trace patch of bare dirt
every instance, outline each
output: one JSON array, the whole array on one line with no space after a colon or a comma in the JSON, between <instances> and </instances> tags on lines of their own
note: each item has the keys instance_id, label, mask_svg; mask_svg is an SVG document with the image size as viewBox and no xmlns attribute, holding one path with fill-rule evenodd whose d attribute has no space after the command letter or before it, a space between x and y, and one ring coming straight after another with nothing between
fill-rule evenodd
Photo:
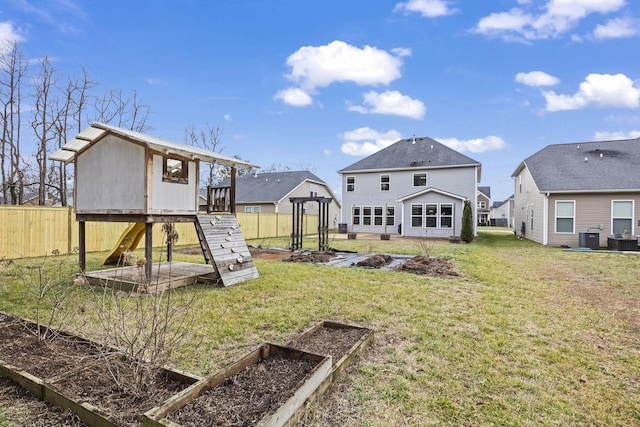
<instances>
[{"instance_id":1,"label":"patch of bare dirt","mask_svg":"<svg viewBox=\"0 0 640 427\"><path fill-rule=\"evenodd\" d=\"M334 364L350 351L353 346L364 336L369 332L367 329L357 328L337 328L321 327L290 344L296 348L312 353L332 356Z\"/></svg>"},{"instance_id":2,"label":"patch of bare dirt","mask_svg":"<svg viewBox=\"0 0 640 427\"><path fill-rule=\"evenodd\" d=\"M253 259L279 260L282 260L291 256L292 252L288 250L280 249L272 249L253 247L248 247Z\"/></svg>"},{"instance_id":3,"label":"patch of bare dirt","mask_svg":"<svg viewBox=\"0 0 640 427\"><path fill-rule=\"evenodd\" d=\"M445 258L422 256L417 256L409 260L408 260L394 268L395 271L402 271L420 275L440 277L459 277L463 275L457 271L454 264L449 260Z\"/></svg>"},{"instance_id":4,"label":"patch of bare dirt","mask_svg":"<svg viewBox=\"0 0 640 427\"><path fill-rule=\"evenodd\" d=\"M168 418L184 426L246 426L255 425L272 410L283 404L293 393L300 382L309 375L318 362L317 360L283 358L279 355L274 355L246 368L237 374L230 377L219 385L206 390L199 396L171 414Z\"/></svg>"},{"instance_id":5,"label":"patch of bare dirt","mask_svg":"<svg viewBox=\"0 0 640 427\"><path fill-rule=\"evenodd\" d=\"M377 254L355 264L357 267L375 268L377 269L387 265L393 261L393 259L391 256L384 254Z\"/></svg>"},{"instance_id":6,"label":"patch of bare dirt","mask_svg":"<svg viewBox=\"0 0 640 427\"><path fill-rule=\"evenodd\" d=\"M296 253L292 255L288 258L281 260L287 262L318 263L325 263L329 261L337 255L332 252L327 252L313 251L315 252Z\"/></svg>"}]
</instances>

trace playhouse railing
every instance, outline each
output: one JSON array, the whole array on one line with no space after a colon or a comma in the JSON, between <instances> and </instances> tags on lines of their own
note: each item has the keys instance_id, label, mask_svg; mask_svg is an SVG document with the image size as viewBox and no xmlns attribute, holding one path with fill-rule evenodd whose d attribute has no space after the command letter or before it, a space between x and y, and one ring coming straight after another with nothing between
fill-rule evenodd
<instances>
[{"instance_id":1,"label":"playhouse railing","mask_svg":"<svg viewBox=\"0 0 640 427\"><path fill-rule=\"evenodd\" d=\"M207 213L224 212L235 213L235 198L231 186L220 187L208 186L207 189Z\"/></svg>"}]
</instances>

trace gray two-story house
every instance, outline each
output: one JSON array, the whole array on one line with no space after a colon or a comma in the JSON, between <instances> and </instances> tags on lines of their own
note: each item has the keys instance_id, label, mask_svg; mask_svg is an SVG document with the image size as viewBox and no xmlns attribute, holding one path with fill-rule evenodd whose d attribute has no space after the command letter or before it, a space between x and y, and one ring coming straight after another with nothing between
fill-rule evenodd
<instances>
[{"instance_id":1,"label":"gray two-story house","mask_svg":"<svg viewBox=\"0 0 640 427\"><path fill-rule=\"evenodd\" d=\"M477 190L481 175L480 163L428 137L403 139L338 171L342 179L342 199L341 222L347 225L348 232L385 233L407 236L444 238L460 235L464 202L469 199L475 219L477 206Z\"/></svg>"}]
</instances>

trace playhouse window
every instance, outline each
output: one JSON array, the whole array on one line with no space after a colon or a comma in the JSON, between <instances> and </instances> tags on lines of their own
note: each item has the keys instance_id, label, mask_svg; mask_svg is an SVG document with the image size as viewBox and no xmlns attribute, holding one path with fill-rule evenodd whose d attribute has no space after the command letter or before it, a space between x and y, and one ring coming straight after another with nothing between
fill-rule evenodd
<instances>
[{"instance_id":1,"label":"playhouse window","mask_svg":"<svg viewBox=\"0 0 640 427\"><path fill-rule=\"evenodd\" d=\"M169 157L164 157L163 181L182 183L188 183L188 161Z\"/></svg>"}]
</instances>

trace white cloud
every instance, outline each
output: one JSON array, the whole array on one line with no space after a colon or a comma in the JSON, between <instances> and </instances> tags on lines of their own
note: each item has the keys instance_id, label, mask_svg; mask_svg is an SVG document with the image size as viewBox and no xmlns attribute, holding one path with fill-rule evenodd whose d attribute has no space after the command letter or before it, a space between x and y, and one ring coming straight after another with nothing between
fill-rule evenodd
<instances>
[{"instance_id":1,"label":"white cloud","mask_svg":"<svg viewBox=\"0 0 640 427\"><path fill-rule=\"evenodd\" d=\"M367 156L376 152L388 146L401 139L400 133L396 130L392 130L382 133L368 127L363 127L354 130L345 132L339 136L347 142L342 144L341 149L342 153L355 156Z\"/></svg>"},{"instance_id":2,"label":"white cloud","mask_svg":"<svg viewBox=\"0 0 640 427\"><path fill-rule=\"evenodd\" d=\"M287 75L288 79L294 82L296 87L283 90L276 94L276 99L280 99L287 103L300 106L312 104L311 94L314 94L317 88L325 87L337 82L350 82L360 85L387 85L401 76L402 58L411 54L411 50L407 48L395 48L389 52L370 46L358 48L341 41L334 41L326 45L302 47L287 58L287 65L292 69Z\"/></svg>"},{"instance_id":3,"label":"white cloud","mask_svg":"<svg viewBox=\"0 0 640 427\"><path fill-rule=\"evenodd\" d=\"M591 74L586 77L585 81L580 84L578 92L573 95L569 95L557 94L553 91L547 91L543 92L546 102L546 110L551 111L574 110L584 108L591 105L604 108L637 108L640 104L640 88L635 87L633 81L623 74L609 75L611 74Z\"/></svg>"},{"instance_id":4,"label":"white cloud","mask_svg":"<svg viewBox=\"0 0 640 427\"><path fill-rule=\"evenodd\" d=\"M288 88L278 92L274 95L274 99L278 99L289 105L296 106L307 106L313 103L312 97L308 93L303 90L299 88Z\"/></svg>"},{"instance_id":5,"label":"white cloud","mask_svg":"<svg viewBox=\"0 0 640 427\"><path fill-rule=\"evenodd\" d=\"M628 18L617 18L609 20L605 25L597 25L593 33L594 37L597 39L612 39L630 37L640 34L640 23L636 20L626 17Z\"/></svg>"},{"instance_id":6,"label":"white cloud","mask_svg":"<svg viewBox=\"0 0 640 427\"><path fill-rule=\"evenodd\" d=\"M552 86L557 84L561 81L559 79L544 72L540 71L534 71L526 73L521 72L516 75L515 80L516 82L535 87L544 86Z\"/></svg>"},{"instance_id":7,"label":"white cloud","mask_svg":"<svg viewBox=\"0 0 640 427\"><path fill-rule=\"evenodd\" d=\"M480 19L473 31L477 33L489 36L500 36L507 40L530 40L554 38L571 31L587 16L594 13L601 14L616 12L625 6L627 0L548 0L544 8L544 13L540 11L533 2L519 2L523 7L514 8L506 12L493 13Z\"/></svg>"},{"instance_id":8,"label":"white cloud","mask_svg":"<svg viewBox=\"0 0 640 427\"><path fill-rule=\"evenodd\" d=\"M594 141L605 141L614 140L631 139L635 139L640 138L640 130L634 130L636 131L623 132L619 131L615 132L609 132L605 131L599 132L595 132L594 137Z\"/></svg>"},{"instance_id":9,"label":"white cloud","mask_svg":"<svg viewBox=\"0 0 640 427\"><path fill-rule=\"evenodd\" d=\"M419 120L425 117L426 107L422 101L411 98L396 91L387 91L380 93L373 91L369 91L364 94L364 105L358 106L353 106L349 107L349 111L356 111L365 114L390 114L403 116Z\"/></svg>"},{"instance_id":10,"label":"white cloud","mask_svg":"<svg viewBox=\"0 0 640 427\"><path fill-rule=\"evenodd\" d=\"M226 122L231 122L232 120L232 118L230 114L225 114L224 113L223 118Z\"/></svg>"},{"instance_id":11,"label":"white cloud","mask_svg":"<svg viewBox=\"0 0 640 427\"><path fill-rule=\"evenodd\" d=\"M465 152L480 153L491 150L498 150L506 148L507 144L499 137L490 135L485 138L479 138L468 140L461 140L454 138L433 138L445 145L459 152Z\"/></svg>"},{"instance_id":12,"label":"white cloud","mask_svg":"<svg viewBox=\"0 0 640 427\"><path fill-rule=\"evenodd\" d=\"M14 27L12 22L8 21L4 22L0 22L0 54L3 54L7 52L7 49L11 47L11 45L24 41L24 39Z\"/></svg>"},{"instance_id":13,"label":"white cloud","mask_svg":"<svg viewBox=\"0 0 640 427\"><path fill-rule=\"evenodd\" d=\"M401 3L397 3L394 8L394 12L400 12L409 13L414 12L419 13L426 18L431 18L449 15L457 11L454 9L450 9L447 1L441 0L411 0Z\"/></svg>"}]
</instances>

